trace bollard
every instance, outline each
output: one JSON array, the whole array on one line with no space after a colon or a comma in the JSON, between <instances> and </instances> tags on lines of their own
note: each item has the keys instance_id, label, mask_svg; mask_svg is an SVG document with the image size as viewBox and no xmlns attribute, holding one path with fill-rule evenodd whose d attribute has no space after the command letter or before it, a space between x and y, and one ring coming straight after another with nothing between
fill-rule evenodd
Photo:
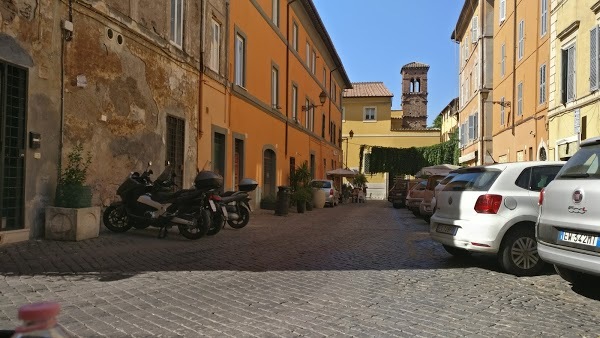
<instances>
[{"instance_id":1,"label":"bollard","mask_svg":"<svg viewBox=\"0 0 600 338\"><path fill-rule=\"evenodd\" d=\"M290 197L290 187L284 186L279 186L278 189L276 204L275 209L275 215L281 216L285 216L289 213L288 212Z\"/></svg>"}]
</instances>

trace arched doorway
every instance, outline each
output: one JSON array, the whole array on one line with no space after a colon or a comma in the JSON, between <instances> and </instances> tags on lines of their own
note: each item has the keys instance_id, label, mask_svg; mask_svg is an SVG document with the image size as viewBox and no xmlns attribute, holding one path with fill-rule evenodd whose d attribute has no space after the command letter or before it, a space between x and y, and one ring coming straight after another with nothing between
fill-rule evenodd
<instances>
[{"instance_id":1,"label":"arched doorway","mask_svg":"<svg viewBox=\"0 0 600 338\"><path fill-rule=\"evenodd\" d=\"M264 150L263 163L263 196L275 196L276 194L276 155L274 151L270 149Z\"/></svg>"}]
</instances>

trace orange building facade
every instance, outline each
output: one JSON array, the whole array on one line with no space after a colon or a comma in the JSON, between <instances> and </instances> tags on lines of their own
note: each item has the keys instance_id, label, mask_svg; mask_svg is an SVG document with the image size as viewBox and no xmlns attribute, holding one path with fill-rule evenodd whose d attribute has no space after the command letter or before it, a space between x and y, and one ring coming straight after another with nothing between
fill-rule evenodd
<instances>
[{"instance_id":1,"label":"orange building facade","mask_svg":"<svg viewBox=\"0 0 600 338\"><path fill-rule=\"evenodd\" d=\"M493 152L495 160L499 162L508 162L538 160L546 160L548 137L548 131L546 127L548 107L548 75L550 71L549 59L550 17L550 1L546 0L525 1L521 0L502 0L495 3L496 9L494 15L494 30L493 121Z\"/></svg>"},{"instance_id":2,"label":"orange building facade","mask_svg":"<svg viewBox=\"0 0 600 338\"><path fill-rule=\"evenodd\" d=\"M201 138L210 143L210 148L200 147L199 156L199 167L217 171L224 176L226 189L235 188L241 178L248 177L255 179L259 184L255 198L257 204L263 197L276 194L278 186L289 185L290 173L305 161L309 164L313 178L324 178L326 171L340 167L342 163L341 137L342 115L341 103L343 90L352 86L329 36L311 0L284 1L280 0L249 0L233 2L229 8L226 67L223 71L228 75L229 85L224 87L217 85L212 89L213 95L208 95L209 91L204 90L203 97L206 105L204 113L205 118L203 130L209 131L209 138L205 133ZM212 149L210 157L202 153L202 149ZM216 111L210 111L211 104Z\"/></svg>"}]
</instances>

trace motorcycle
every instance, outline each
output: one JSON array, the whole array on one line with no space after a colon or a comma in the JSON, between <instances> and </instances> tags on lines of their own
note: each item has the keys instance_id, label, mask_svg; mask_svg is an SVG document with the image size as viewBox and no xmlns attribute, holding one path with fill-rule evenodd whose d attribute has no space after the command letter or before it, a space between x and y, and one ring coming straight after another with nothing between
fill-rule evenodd
<instances>
[{"instance_id":1,"label":"motorcycle","mask_svg":"<svg viewBox=\"0 0 600 338\"><path fill-rule=\"evenodd\" d=\"M118 188L117 193L122 200L112 203L103 213L104 224L110 230L116 232L126 232L132 227L140 228L151 226L160 228L159 238L164 238L169 228L176 225L183 236L189 239L198 239L204 236L209 229L211 223L210 214L202 205L208 190L207 184L197 184L191 189L183 189L173 192L168 191L174 186L173 179L174 175L168 165L158 179L154 182L149 178L152 173L150 161L144 173L132 172Z\"/></svg>"},{"instance_id":2,"label":"motorcycle","mask_svg":"<svg viewBox=\"0 0 600 338\"><path fill-rule=\"evenodd\" d=\"M248 224L250 217L251 207L249 203L250 199L249 192L254 191L259 183L249 178L245 178L240 181L239 187L239 191L229 191L220 195L221 198L220 203L225 206L227 212L226 221L233 229L240 229L244 227Z\"/></svg>"}]
</instances>

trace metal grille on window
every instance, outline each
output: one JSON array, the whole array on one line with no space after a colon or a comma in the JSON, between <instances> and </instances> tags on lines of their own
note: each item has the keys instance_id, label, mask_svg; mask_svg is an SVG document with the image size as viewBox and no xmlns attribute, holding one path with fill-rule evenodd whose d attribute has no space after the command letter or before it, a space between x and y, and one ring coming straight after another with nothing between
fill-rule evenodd
<instances>
[{"instance_id":1,"label":"metal grille on window","mask_svg":"<svg viewBox=\"0 0 600 338\"><path fill-rule=\"evenodd\" d=\"M598 90L598 34L599 28L595 26L590 32L590 90Z\"/></svg>"},{"instance_id":2,"label":"metal grille on window","mask_svg":"<svg viewBox=\"0 0 600 338\"><path fill-rule=\"evenodd\" d=\"M571 46L568 50L568 63L567 68L568 66L567 79L567 101L572 101L575 97L575 48Z\"/></svg>"},{"instance_id":3,"label":"metal grille on window","mask_svg":"<svg viewBox=\"0 0 600 338\"><path fill-rule=\"evenodd\" d=\"M25 137L25 124L27 89L27 74L25 70L0 63L0 142L3 146L0 150L0 158L2 165L0 172L0 230L24 229L23 215L24 201L24 159Z\"/></svg>"},{"instance_id":4,"label":"metal grille on window","mask_svg":"<svg viewBox=\"0 0 600 338\"><path fill-rule=\"evenodd\" d=\"M179 187L183 187L183 176L184 154L185 126L185 120L171 116L167 116L167 140L166 144L167 158L176 175L175 182Z\"/></svg>"},{"instance_id":5,"label":"metal grille on window","mask_svg":"<svg viewBox=\"0 0 600 338\"><path fill-rule=\"evenodd\" d=\"M371 154L364 154L364 172L366 173L370 173L370 158Z\"/></svg>"}]
</instances>

